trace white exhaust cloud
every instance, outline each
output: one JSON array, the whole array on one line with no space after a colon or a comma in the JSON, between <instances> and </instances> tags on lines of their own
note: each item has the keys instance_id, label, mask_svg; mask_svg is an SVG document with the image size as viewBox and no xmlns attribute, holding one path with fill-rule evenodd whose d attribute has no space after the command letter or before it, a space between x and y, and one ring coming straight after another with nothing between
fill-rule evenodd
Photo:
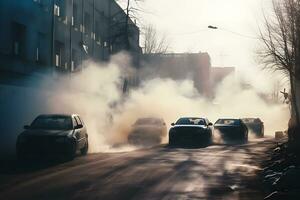
<instances>
[{"instance_id":1,"label":"white exhaust cloud","mask_svg":"<svg viewBox=\"0 0 300 200\"><path fill-rule=\"evenodd\" d=\"M77 113L81 115L87 125L90 141L91 152L107 151L115 144L127 142L127 137L135 120L140 117L155 116L163 118L169 126L173 122L182 116L197 116L206 117L213 122L222 117L234 117L238 118L247 117L260 117L265 123L266 134L273 134L277 130L286 130L289 117L289 110L287 105L279 104L269 104L262 99L255 89L243 89L241 84L233 75L229 76L219 85L214 100L207 99L197 92L191 80L178 81L156 78L143 82L139 88L132 89L129 94L124 98L121 93L123 81L122 76L126 73L131 73L133 69L130 68L128 64L130 59L123 53L114 57L111 63L106 65L97 64L93 62L89 61L85 63L85 68L80 72L75 74L70 77L65 77L56 84L63 87L51 88L53 94L47 103L51 112Z\"/></svg>"}]
</instances>

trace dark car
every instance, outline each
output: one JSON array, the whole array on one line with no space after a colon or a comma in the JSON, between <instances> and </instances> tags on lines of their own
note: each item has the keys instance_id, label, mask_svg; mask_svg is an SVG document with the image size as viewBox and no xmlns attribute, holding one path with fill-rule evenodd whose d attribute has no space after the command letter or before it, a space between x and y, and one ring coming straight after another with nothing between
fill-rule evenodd
<instances>
[{"instance_id":1,"label":"dark car","mask_svg":"<svg viewBox=\"0 0 300 200\"><path fill-rule=\"evenodd\" d=\"M73 159L78 151L80 151L82 155L86 155L88 151L88 136L86 127L80 116L75 114L70 115L58 114L53 114L51 115L40 115L32 122L30 126L24 126L25 131L24 131L18 136L17 141L16 148L18 157L22 159L29 157L36 156L45 156L49 155L62 156L66 156L71 159Z\"/></svg>"},{"instance_id":2,"label":"dark car","mask_svg":"<svg viewBox=\"0 0 300 200\"><path fill-rule=\"evenodd\" d=\"M228 142L232 141L235 142L247 142L248 140L248 129L247 127L241 119L219 119L215 122L214 127L214 131L220 135L223 141Z\"/></svg>"},{"instance_id":3,"label":"dark car","mask_svg":"<svg viewBox=\"0 0 300 200\"><path fill-rule=\"evenodd\" d=\"M140 118L136 120L136 122L132 125L132 129L128 136L128 141L130 144L137 145L141 145L146 146L159 144L161 143L163 138L167 136L167 129L166 124L163 119L159 118Z\"/></svg>"},{"instance_id":4,"label":"dark car","mask_svg":"<svg viewBox=\"0 0 300 200\"><path fill-rule=\"evenodd\" d=\"M213 140L213 136L212 125L213 125L209 120L205 118L185 117L183 118L178 119L176 123L171 123L172 127L169 131L169 145L172 146L179 146L183 145L194 146L206 146L211 144Z\"/></svg>"},{"instance_id":5,"label":"dark car","mask_svg":"<svg viewBox=\"0 0 300 200\"><path fill-rule=\"evenodd\" d=\"M260 138L264 137L264 124L261 120L260 118L244 118L242 119L244 123L245 123L249 130L251 134L252 132L256 137L260 137Z\"/></svg>"}]
</instances>

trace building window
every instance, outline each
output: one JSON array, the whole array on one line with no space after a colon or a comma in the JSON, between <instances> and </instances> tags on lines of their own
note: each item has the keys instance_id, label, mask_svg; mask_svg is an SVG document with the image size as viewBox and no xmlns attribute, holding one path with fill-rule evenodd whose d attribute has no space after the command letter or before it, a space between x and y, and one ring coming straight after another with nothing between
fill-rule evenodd
<instances>
[{"instance_id":1,"label":"building window","mask_svg":"<svg viewBox=\"0 0 300 200\"><path fill-rule=\"evenodd\" d=\"M72 59L71 64L71 72L73 72L75 68L74 67L74 61Z\"/></svg>"},{"instance_id":2,"label":"building window","mask_svg":"<svg viewBox=\"0 0 300 200\"><path fill-rule=\"evenodd\" d=\"M46 35L43 33L38 32L37 38L38 37L37 41L36 52L36 61L41 64L46 64L48 55L47 51L45 47L47 46L48 42L46 39Z\"/></svg>"},{"instance_id":3,"label":"building window","mask_svg":"<svg viewBox=\"0 0 300 200\"><path fill-rule=\"evenodd\" d=\"M71 67L71 71L77 70L76 69L78 66L79 60L79 56L76 50L74 49L72 49L72 58Z\"/></svg>"},{"instance_id":4,"label":"building window","mask_svg":"<svg viewBox=\"0 0 300 200\"><path fill-rule=\"evenodd\" d=\"M88 34L87 35L91 32L91 19L90 14L86 12L84 18L84 32Z\"/></svg>"},{"instance_id":5,"label":"building window","mask_svg":"<svg viewBox=\"0 0 300 200\"><path fill-rule=\"evenodd\" d=\"M13 39L13 54L20 57L25 58L25 51L26 33L26 27L23 25L15 22L14 21L12 25Z\"/></svg>"},{"instance_id":6,"label":"building window","mask_svg":"<svg viewBox=\"0 0 300 200\"><path fill-rule=\"evenodd\" d=\"M43 0L33 0L33 2L40 4L41 4L41 1Z\"/></svg>"},{"instance_id":7,"label":"building window","mask_svg":"<svg viewBox=\"0 0 300 200\"><path fill-rule=\"evenodd\" d=\"M72 24L73 26L77 26L78 24L78 11L77 4L73 3L73 9Z\"/></svg>"},{"instance_id":8,"label":"building window","mask_svg":"<svg viewBox=\"0 0 300 200\"><path fill-rule=\"evenodd\" d=\"M95 39L96 43L100 45L101 43L101 36L100 32L101 28L100 23L99 21L96 21L95 26Z\"/></svg>"},{"instance_id":9,"label":"building window","mask_svg":"<svg viewBox=\"0 0 300 200\"><path fill-rule=\"evenodd\" d=\"M54 15L59 17L60 15L60 8L56 3L54 6Z\"/></svg>"},{"instance_id":10,"label":"building window","mask_svg":"<svg viewBox=\"0 0 300 200\"><path fill-rule=\"evenodd\" d=\"M58 67L63 67L64 62L63 58L64 58L63 54L64 56L64 44L58 41L55 41L55 66Z\"/></svg>"},{"instance_id":11,"label":"building window","mask_svg":"<svg viewBox=\"0 0 300 200\"><path fill-rule=\"evenodd\" d=\"M60 54L56 54L55 57L55 65L56 67L60 67L61 60L60 59Z\"/></svg>"},{"instance_id":12,"label":"building window","mask_svg":"<svg viewBox=\"0 0 300 200\"><path fill-rule=\"evenodd\" d=\"M14 43L14 55L20 55L19 44L18 40L17 42L16 40Z\"/></svg>"},{"instance_id":13,"label":"building window","mask_svg":"<svg viewBox=\"0 0 300 200\"><path fill-rule=\"evenodd\" d=\"M39 48L36 48L36 61L39 61L39 56L40 58L39 53Z\"/></svg>"}]
</instances>

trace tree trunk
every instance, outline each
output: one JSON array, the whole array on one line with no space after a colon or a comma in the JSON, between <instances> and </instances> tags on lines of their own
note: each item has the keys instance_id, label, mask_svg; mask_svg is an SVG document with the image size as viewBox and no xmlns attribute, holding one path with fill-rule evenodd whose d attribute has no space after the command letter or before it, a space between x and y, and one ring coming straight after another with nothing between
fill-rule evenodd
<instances>
[{"instance_id":1,"label":"tree trunk","mask_svg":"<svg viewBox=\"0 0 300 200\"><path fill-rule=\"evenodd\" d=\"M293 75L290 72L289 77L290 75L291 93L291 110L292 118L289 124L289 140L294 143L300 143L300 138L298 135L300 125L299 120L299 110L297 94L297 79L295 79Z\"/></svg>"}]
</instances>

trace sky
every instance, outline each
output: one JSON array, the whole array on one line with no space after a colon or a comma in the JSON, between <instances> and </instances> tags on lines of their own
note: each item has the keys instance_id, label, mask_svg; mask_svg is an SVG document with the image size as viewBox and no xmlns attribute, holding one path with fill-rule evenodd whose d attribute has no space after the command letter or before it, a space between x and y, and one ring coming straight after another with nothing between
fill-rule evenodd
<instances>
[{"instance_id":1,"label":"sky","mask_svg":"<svg viewBox=\"0 0 300 200\"><path fill-rule=\"evenodd\" d=\"M146 11L140 14L143 19L140 25L153 24L161 35L165 35L170 44L170 51L175 53L188 52L208 52L212 59L212 66L234 67L245 70L257 64L255 52L259 47L259 42L256 38L258 37L259 27L263 21L262 13L271 9L271 0L159 0L145 0L141 6ZM212 30L207 28L208 25L218 26L219 30ZM240 36L239 34L246 36Z\"/></svg>"}]
</instances>

